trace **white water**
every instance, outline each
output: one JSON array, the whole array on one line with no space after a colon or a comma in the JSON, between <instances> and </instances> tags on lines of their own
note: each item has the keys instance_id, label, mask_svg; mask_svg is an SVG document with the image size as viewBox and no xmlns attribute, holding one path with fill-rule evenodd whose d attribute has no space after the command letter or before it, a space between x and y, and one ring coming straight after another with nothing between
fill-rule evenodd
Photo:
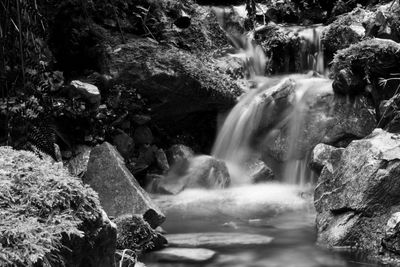
<instances>
[{"instance_id":1,"label":"white water","mask_svg":"<svg viewBox=\"0 0 400 267\"><path fill-rule=\"evenodd\" d=\"M289 122L286 160L282 180L287 183L304 185L315 180L308 168L308 157L296 158L296 148L306 121L308 99L317 89L330 90L331 85L328 79L317 78L305 75L293 75L281 77L259 79L259 75L264 72L265 54L247 38L245 42L236 42L238 46L244 43L240 48L239 56L244 60L246 69L251 70L251 79L258 81L256 88L248 91L240 100L238 104L234 107L226 118L219 132L213 147L212 155L226 161L234 185L248 182L248 174L242 165L261 153L251 145L257 130L259 130L265 111L263 96L276 85L279 81L289 77L295 81L296 85L295 99L292 107L293 111L283 111L291 114L286 118ZM326 73L320 38L323 26L316 26L311 28L297 27L287 27L288 30L295 32L305 42L301 42L301 48L307 57L306 62L300 62L305 69L311 66L313 70L322 74ZM269 136L267 132L265 139Z\"/></svg>"}]
</instances>

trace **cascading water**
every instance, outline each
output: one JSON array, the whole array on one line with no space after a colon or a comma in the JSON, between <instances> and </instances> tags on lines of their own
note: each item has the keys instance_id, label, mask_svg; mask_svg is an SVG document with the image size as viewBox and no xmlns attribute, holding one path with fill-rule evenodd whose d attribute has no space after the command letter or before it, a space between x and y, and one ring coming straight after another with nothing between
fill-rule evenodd
<instances>
[{"instance_id":1,"label":"cascading water","mask_svg":"<svg viewBox=\"0 0 400 267\"><path fill-rule=\"evenodd\" d=\"M234 107L225 120L219 132L213 147L212 155L226 161L233 181L235 184L245 183L247 174L242 166L255 155L260 154L256 149L252 148L251 142L256 132L260 127L261 120L265 111L263 97L268 90L277 85L277 81L290 77L296 82L296 94L291 108L292 110L287 117L288 124L287 129L287 134L288 138L287 143L288 148L285 157L286 160L282 176L282 180L287 183L304 185L314 180L312 173L308 168L308 161L307 156L299 159L296 154L296 147L298 140L301 136L307 114L306 109L306 105L309 94L308 91L312 91L316 88L321 87L328 88L330 82L326 79L310 77L311 76L291 75L293 76L270 78L271 79L264 78L263 83L257 78L258 83L255 89L249 90L240 100L238 104ZM323 26L314 26L310 28L298 27L286 27L300 36L302 49L306 58L301 64L303 70L313 70L322 74L326 73L324 62L324 58L320 38ZM246 63L245 67L251 70L263 70L263 66L260 66L264 61L265 56L262 51L247 39L246 43L247 47L241 49L241 58L244 58ZM265 139L269 136L267 132ZM258 75L253 75L253 79Z\"/></svg>"}]
</instances>

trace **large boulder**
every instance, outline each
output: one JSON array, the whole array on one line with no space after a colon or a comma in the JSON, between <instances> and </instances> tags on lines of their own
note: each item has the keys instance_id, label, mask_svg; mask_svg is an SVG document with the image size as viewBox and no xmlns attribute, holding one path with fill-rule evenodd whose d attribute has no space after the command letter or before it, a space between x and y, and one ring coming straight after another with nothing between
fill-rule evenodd
<instances>
[{"instance_id":1,"label":"large boulder","mask_svg":"<svg viewBox=\"0 0 400 267\"><path fill-rule=\"evenodd\" d=\"M207 56L202 60L189 53L170 47L160 45L147 39L133 39L128 43L117 46L110 55L111 59L110 68L111 73L116 79L116 83L122 83L127 89L135 88L143 97L147 98L152 109L154 119L159 122L172 123L167 119L172 117L175 121L179 121L190 113L210 110L229 109L235 102L236 98L241 92L241 88L226 75L213 70L214 66L207 60Z\"/></svg>"},{"instance_id":2,"label":"large boulder","mask_svg":"<svg viewBox=\"0 0 400 267\"><path fill-rule=\"evenodd\" d=\"M188 165L180 166L179 169L172 169L166 178L161 180L158 186L159 190L167 193L176 194L185 189L192 188L207 188L211 189L228 187L230 184L230 176L225 162L209 156L198 156L190 160Z\"/></svg>"},{"instance_id":3,"label":"large boulder","mask_svg":"<svg viewBox=\"0 0 400 267\"><path fill-rule=\"evenodd\" d=\"M116 246L116 226L109 219L101 207L97 194L90 187L86 186L77 178L71 175L59 163L53 164L49 161L40 159L31 152L21 151L16 151L8 147L0 147L0 188L1 210L0 219L1 223L0 236L0 266L70 266L107 267L114 266L114 257Z\"/></svg>"},{"instance_id":4,"label":"large boulder","mask_svg":"<svg viewBox=\"0 0 400 267\"><path fill-rule=\"evenodd\" d=\"M101 145L94 148L91 152L86 174L83 181L91 186L99 195L100 201L106 212L112 216L118 216L128 214L138 214L143 215L151 213L153 215L149 219L149 223L155 226L160 225L165 219L164 215L152 201L145 191L140 186L133 175L129 171L126 167L123 158L111 144L106 142Z\"/></svg>"},{"instance_id":5,"label":"large boulder","mask_svg":"<svg viewBox=\"0 0 400 267\"><path fill-rule=\"evenodd\" d=\"M325 246L333 247L340 246L351 247L369 251L376 254L387 249L399 254L400 252L393 243L393 238L398 231L395 221L393 224L392 214L400 210L400 197L398 193L400 189L400 181L399 177L400 169L400 135L389 133L377 128L371 135L361 140L354 141L343 151L339 162L324 167L315 190L314 202L317 214L318 243ZM388 219L392 230L387 230ZM386 245L382 246L382 241L385 237Z\"/></svg>"}]
</instances>

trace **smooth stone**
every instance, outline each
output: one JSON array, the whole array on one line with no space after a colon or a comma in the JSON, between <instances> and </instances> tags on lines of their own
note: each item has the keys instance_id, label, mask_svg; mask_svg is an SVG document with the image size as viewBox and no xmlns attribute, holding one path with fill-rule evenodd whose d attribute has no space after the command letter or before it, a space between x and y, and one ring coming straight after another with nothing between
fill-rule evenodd
<instances>
[{"instance_id":1,"label":"smooth stone","mask_svg":"<svg viewBox=\"0 0 400 267\"><path fill-rule=\"evenodd\" d=\"M174 234L166 235L168 242L170 247L176 247L195 248L199 247L216 248L224 248L239 247L269 244L273 239L272 237L261 235L241 233L208 232L210 233L198 233L178 234Z\"/></svg>"},{"instance_id":2,"label":"smooth stone","mask_svg":"<svg viewBox=\"0 0 400 267\"><path fill-rule=\"evenodd\" d=\"M149 254L149 258L157 261L180 262L184 262L199 263L208 261L215 257L217 253L213 250L198 248L165 248L165 249L158 251L153 252Z\"/></svg>"}]
</instances>

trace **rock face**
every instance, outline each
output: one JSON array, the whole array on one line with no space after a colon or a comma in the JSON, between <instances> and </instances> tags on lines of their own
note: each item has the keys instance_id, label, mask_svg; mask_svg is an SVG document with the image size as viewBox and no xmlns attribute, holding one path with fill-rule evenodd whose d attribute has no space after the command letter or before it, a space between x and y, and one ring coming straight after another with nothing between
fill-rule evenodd
<instances>
[{"instance_id":1,"label":"rock face","mask_svg":"<svg viewBox=\"0 0 400 267\"><path fill-rule=\"evenodd\" d=\"M343 151L339 163L324 166L315 191L314 202L317 212L318 243L329 247L340 246L348 246L376 253L382 249L382 238L386 238L387 242L383 249L399 252L393 245L393 238L397 233L396 223L394 219L390 220L389 224L392 230L387 230L386 226L393 213L399 212L399 198L400 182L399 178L400 168L400 135L389 133L377 128L371 135L361 140L354 141Z\"/></svg>"},{"instance_id":2,"label":"rock face","mask_svg":"<svg viewBox=\"0 0 400 267\"><path fill-rule=\"evenodd\" d=\"M123 159L113 146L106 142L101 145L94 148L91 152L87 172L83 180L93 188L98 193L102 205L107 213L112 216L117 216L127 214L139 214L143 215L147 212L152 211L153 216L152 220L154 225L160 225L165 219L165 217L152 201L144 190L140 186L133 176L125 166Z\"/></svg>"},{"instance_id":3,"label":"rock face","mask_svg":"<svg viewBox=\"0 0 400 267\"><path fill-rule=\"evenodd\" d=\"M184 169L173 169L166 178L161 180L158 186L160 190L172 194L176 194L187 188L224 188L229 186L230 182L230 176L226 164L222 161L209 156L199 156L190 160L188 166L180 166Z\"/></svg>"}]
</instances>

